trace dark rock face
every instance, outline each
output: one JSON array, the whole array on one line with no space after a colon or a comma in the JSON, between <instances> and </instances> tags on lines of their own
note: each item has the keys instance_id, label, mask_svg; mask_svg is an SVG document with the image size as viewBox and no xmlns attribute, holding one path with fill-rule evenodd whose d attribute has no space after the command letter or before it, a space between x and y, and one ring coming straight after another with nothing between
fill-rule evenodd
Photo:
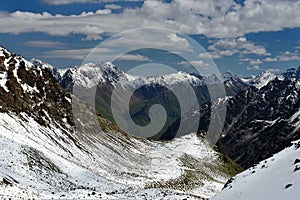
<instances>
[{"instance_id":1,"label":"dark rock face","mask_svg":"<svg viewBox=\"0 0 300 200\"><path fill-rule=\"evenodd\" d=\"M0 112L12 112L19 114L23 112L34 118L39 123L46 126L52 119L64 126L66 121L69 124L73 125L72 110L72 106L70 101L71 97L69 93L65 90L53 76L52 72L46 68L39 66L26 64L23 58L9 52L3 48L1 50L4 56L0 56L0 74L6 74L7 80L5 84L6 88L0 87Z\"/></svg>"},{"instance_id":2,"label":"dark rock face","mask_svg":"<svg viewBox=\"0 0 300 200\"><path fill-rule=\"evenodd\" d=\"M233 96L240 93L241 92L245 90L250 86L244 82L239 78L235 75L233 75L229 72L225 73L224 72L223 76L225 80L224 81L225 88L226 90L226 94L229 96Z\"/></svg>"},{"instance_id":3,"label":"dark rock face","mask_svg":"<svg viewBox=\"0 0 300 200\"><path fill-rule=\"evenodd\" d=\"M293 68L289 69L284 73L283 72L283 76L286 78L284 79L294 79L292 78L296 79L300 79L300 65L297 69Z\"/></svg>"},{"instance_id":4,"label":"dark rock face","mask_svg":"<svg viewBox=\"0 0 300 200\"><path fill-rule=\"evenodd\" d=\"M69 69L68 69L60 80L61 86L71 92L73 91L74 82L72 76L72 71Z\"/></svg>"},{"instance_id":5,"label":"dark rock face","mask_svg":"<svg viewBox=\"0 0 300 200\"><path fill-rule=\"evenodd\" d=\"M173 139L179 127L181 120L180 106L177 101L176 97L170 92L168 88L157 83L151 83L151 84L142 86L136 90L132 96L130 104L130 113L133 120L139 125L144 126L150 122L148 115L149 108L154 104L160 104L166 109L168 117L167 122L162 130L151 139L168 140ZM201 111L201 109L208 110L210 109L210 98L209 91L205 82L210 80L205 80L201 75L192 74L192 75L205 83L199 84L191 85L198 99L200 107L194 109L200 109L201 115L203 114L200 121L200 130L207 130L209 123L209 119L210 113L205 111ZM98 84L95 98L96 102L96 110L104 117L112 121L113 119L110 108L110 99L114 88L109 80L107 80ZM238 78L234 76L229 76L226 81L225 88L227 95L234 95L244 90L250 86L244 83ZM185 133L181 134L190 134L189 124L197 120L192 118L195 116L190 113L183 113L183 120L186 119L185 124L187 124L185 128ZM211 78L214 82L218 82L215 79ZM180 83L176 84L180 86ZM194 110L190 111L194 113Z\"/></svg>"},{"instance_id":6,"label":"dark rock face","mask_svg":"<svg viewBox=\"0 0 300 200\"><path fill-rule=\"evenodd\" d=\"M226 104L227 109L224 127L222 133L223 137L219 138L208 138L212 140L218 139L217 145L221 150L227 154L236 162L243 167L247 168L260 161L265 159L282 150L286 147L291 145L291 142L300 138L300 131L296 124L300 118L291 117L299 110L300 105L299 98L300 88L298 79L288 79L280 80L276 78L264 87L260 89L250 86L234 96L227 97ZM215 104L209 102L203 104L184 116L185 124L192 123L196 121L193 116L194 112L200 112L200 120L198 132L202 134L206 132L211 120L211 107ZM180 124L180 120L176 120L163 135L160 139L171 139L176 134L177 128ZM190 133L188 127L186 134Z\"/></svg>"},{"instance_id":7,"label":"dark rock face","mask_svg":"<svg viewBox=\"0 0 300 200\"><path fill-rule=\"evenodd\" d=\"M226 125L224 132L225 137L221 138L217 145L242 167L247 168L256 163L280 151L291 144L291 142L300 138L300 130L294 126L295 121L291 121L291 117L297 112L300 106L299 95L300 90L297 81L288 79L282 80L276 79L268 83L269 84L257 91L253 88L249 88L248 92L244 92L230 100L228 105Z\"/></svg>"}]
</instances>

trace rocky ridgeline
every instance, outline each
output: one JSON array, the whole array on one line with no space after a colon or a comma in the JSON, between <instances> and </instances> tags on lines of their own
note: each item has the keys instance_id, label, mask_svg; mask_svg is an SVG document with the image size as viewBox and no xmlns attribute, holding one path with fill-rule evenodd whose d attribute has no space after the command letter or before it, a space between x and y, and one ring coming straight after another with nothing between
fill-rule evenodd
<instances>
[{"instance_id":1,"label":"rocky ridgeline","mask_svg":"<svg viewBox=\"0 0 300 200\"><path fill-rule=\"evenodd\" d=\"M268 83L263 87L259 89L251 87L232 98L228 102L226 125L224 133L225 137L220 140L218 144L232 159L245 168L247 168L258 162L267 158L280 151L291 144L291 142L300 138L299 116L296 116L299 110L300 104L300 100L299 96L300 92L300 80L294 76L291 79L289 78L280 79L276 78Z\"/></svg>"},{"instance_id":2,"label":"rocky ridgeline","mask_svg":"<svg viewBox=\"0 0 300 200\"><path fill-rule=\"evenodd\" d=\"M65 89L61 87L59 83L53 76L50 70L44 67L32 64L20 56L14 54L3 48L0 48L0 112L12 112L17 114L26 113L34 118L40 125L46 125L54 120L64 126L66 126L66 124L73 125L72 113L71 96Z\"/></svg>"}]
</instances>

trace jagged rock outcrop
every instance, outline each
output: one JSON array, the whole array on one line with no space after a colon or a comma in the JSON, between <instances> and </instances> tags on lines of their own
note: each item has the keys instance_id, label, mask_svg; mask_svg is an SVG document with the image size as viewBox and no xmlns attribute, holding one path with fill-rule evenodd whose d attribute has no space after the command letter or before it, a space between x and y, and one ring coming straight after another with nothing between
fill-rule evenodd
<instances>
[{"instance_id":1,"label":"jagged rock outcrop","mask_svg":"<svg viewBox=\"0 0 300 200\"><path fill-rule=\"evenodd\" d=\"M20 56L14 54L3 48L0 48L0 79L1 83L0 92L0 112L13 112L18 114L23 112L33 117L41 124L45 125L51 122L52 118L64 126L66 122L70 125L74 124L72 117L72 113L71 96L59 83L53 76L52 71L49 69L40 65L35 65L27 61Z\"/></svg>"}]
</instances>

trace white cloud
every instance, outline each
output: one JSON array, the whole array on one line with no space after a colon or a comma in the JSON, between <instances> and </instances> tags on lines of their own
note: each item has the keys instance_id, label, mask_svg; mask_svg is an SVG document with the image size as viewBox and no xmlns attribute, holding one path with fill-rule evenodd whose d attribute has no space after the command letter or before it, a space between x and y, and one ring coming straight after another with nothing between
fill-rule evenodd
<instances>
[{"instance_id":1,"label":"white cloud","mask_svg":"<svg viewBox=\"0 0 300 200\"><path fill-rule=\"evenodd\" d=\"M240 41L242 40L238 39L222 39L218 40L213 44L208 47L209 50L214 50L214 51L218 50L229 49L236 49L241 42Z\"/></svg>"},{"instance_id":2,"label":"white cloud","mask_svg":"<svg viewBox=\"0 0 300 200\"><path fill-rule=\"evenodd\" d=\"M111 9L106 9L108 8L104 9L100 10L102 9L100 9L95 12L95 14L106 15L107 15L112 13Z\"/></svg>"},{"instance_id":3,"label":"white cloud","mask_svg":"<svg viewBox=\"0 0 300 200\"><path fill-rule=\"evenodd\" d=\"M115 4L106 4L105 7L107 9L112 9L113 10L119 9L123 8L119 5Z\"/></svg>"},{"instance_id":4,"label":"white cloud","mask_svg":"<svg viewBox=\"0 0 300 200\"><path fill-rule=\"evenodd\" d=\"M181 37L174 33L172 33L167 36L171 43L176 43L174 44L178 45L183 49L189 49L190 47L190 43L185 38Z\"/></svg>"},{"instance_id":5,"label":"white cloud","mask_svg":"<svg viewBox=\"0 0 300 200\"><path fill-rule=\"evenodd\" d=\"M204 52L206 53L201 53L199 54L199 58L206 59L218 59L223 57L218 53L216 52Z\"/></svg>"},{"instance_id":6,"label":"white cloud","mask_svg":"<svg viewBox=\"0 0 300 200\"><path fill-rule=\"evenodd\" d=\"M229 39L230 38L224 39L220 39L216 41L216 42L208 47L209 50L214 51L220 55L221 56L231 56L237 53L246 54L266 55L270 55L265 48L261 45L257 45L249 41L244 37L237 37L239 38L235 38Z\"/></svg>"},{"instance_id":7,"label":"white cloud","mask_svg":"<svg viewBox=\"0 0 300 200\"><path fill-rule=\"evenodd\" d=\"M216 41L211 45L207 49L211 51L209 53L212 57L217 58L221 58L225 56L233 56L234 54L238 54L238 53L243 55L250 54L262 55L266 56L271 54L267 52L267 51L264 46L255 44L249 41L244 37L240 37L236 38L228 38L220 39ZM263 62L260 60L252 60L243 58L241 61L252 61L251 65L255 65L260 64ZM199 55L202 56L204 55Z\"/></svg>"},{"instance_id":8,"label":"white cloud","mask_svg":"<svg viewBox=\"0 0 300 200\"><path fill-rule=\"evenodd\" d=\"M221 56L231 56L239 52L237 51L239 50L233 49L229 50L231 49L227 50L217 51Z\"/></svg>"},{"instance_id":9,"label":"white cloud","mask_svg":"<svg viewBox=\"0 0 300 200\"><path fill-rule=\"evenodd\" d=\"M263 60L266 62L273 62L277 61L277 58L268 57Z\"/></svg>"},{"instance_id":10,"label":"white cloud","mask_svg":"<svg viewBox=\"0 0 300 200\"><path fill-rule=\"evenodd\" d=\"M192 65L195 67L206 67L210 66L210 65L202 60L198 60L196 61L192 61L188 62L186 61L182 61L179 63L177 64L182 65L184 66L182 67L188 67Z\"/></svg>"},{"instance_id":11,"label":"white cloud","mask_svg":"<svg viewBox=\"0 0 300 200\"><path fill-rule=\"evenodd\" d=\"M128 60L143 61L149 61L150 59L142 55L136 54L131 54L130 52L141 49L157 49L164 50L170 53L174 53L183 57L187 59L198 59L198 53L192 52L195 47L191 46L187 39L179 34L174 34L173 31L162 29L136 29L132 32L128 31L121 35L120 34L103 41L100 45L94 48L79 49L59 50L54 50L43 53L41 58L65 58L77 60L81 60L86 63L99 63L105 61L113 61L116 59ZM199 65L202 63L194 63Z\"/></svg>"},{"instance_id":12,"label":"white cloud","mask_svg":"<svg viewBox=\"0 0 300 200\"><path fill-rule=\"evenodd\" d=\"M83 60L88 54L92 49L71 49L69 50L54 50L48 51L42 54L41 57L42 58L65 58L77 60Z\"/></svg>"},{"instance_id":13,"label":"white cloud","mask_svg":"<svg viewBox=\"0 0 300 200\"><path fill-rule=\"evenodd\" d=\"M200 60L198 61L192 61L190 62L193 66L198 67L205 67L209 66L209 64L204 62L205 61Z\"/></svg>"},{"instance_id":14,"label":"white cloud","mask_svg":"<svg viewBox=\"0 0 300 200\"><path fill-rule=\"evenodd\" d=\"M143 48L152 48L166 50L170 49L177 53L182 51L189 52L193 52L193 47L189 41L184 36L179 34L175 34L174 31L162 29L135 29L135 30L124 32L124 33L111 38L104 45L110 48L117 49L126 47L127 51L132 50Z\"/></svg>"},{"instance_id":15,"label":"white cloud","mask_svg":"<svg viewBox=\"0 0 300 200\"><path fill-rule=\"evenodd\" d=\"M54 5L62 5L76 3L81 3L96 2L93 0L39 0L43 3Z\"/></svg>"},{"instance_id":16,"label":"white cloud","mask_svg":"<svg viewBox=\"0 0 300 200\"><path fill-rule=\"evenodd\" d=\"M100 58L96 58L100 61L107 61L103 58L105 58L105 54L113 53L111 49L99 48L96 49L92 48L84 48L82 49L78 49L60 50L53 50L44 52L41 56L41 58L64 58L78 60L84 60L88 54L94 51L96 51L98 57ZM102 55L103 55L103 57L99 56Z\"/></svg>"},{"instance_id":17,"label":"white cloud","mask_svg":"<svg viewBox=\"0 0 300 200\"><path fill-rule=\"evenodd\" d=\"M258 65L262 64L264 62L268 62L285 61L295 61L300 60L299 50L295 50L294 52L286 51L279 53L277 56L273 57L267 57L261 60L262 59L257 59L253 60L249 58L244 58L240 59L241 61L248 62L252 66L247 67L248 70L252 70L256 68L259 69L259 67ZM268 71L272 71L277 72L278 69L271 69Z\"/></svg>"},{"instance_id":18,"label":"white cloud","mask_svg":"<svg viewBox=\"0 0 300 200\"><path fill-rule=\"evenodd\" d=\"M110 13L109 9L105 10L101 10L95 13L83 13L79 15L52 15L48 13L34 13L28 12L0 13L0 32L17 34L31 32L43 32L52 35L58 35L83 34L87 36L92 35L101 35L109 33L117 33L131 28L148 27L153 27L170 28L188 34L203 34L211 38L237 38L248 33L253 33L265 31L277 31L286 28L291 28L300 27L300 1L270 0L246 0L243 7L232 0L205 0L201 1L195 0L174 0L169 3L158 0L146 0L140 8L124 8L121 13ZM72 3L86 3L94 0L43 0L43 2L56 5ZM244 53L262 54L267 53L262 49L254 50L256 49L249 50L250 46ZM242 37L237 40L238 43L246 43L245 38ZM114 0L105 0L104 2L114 2Z\"/></svg>"},{"instance_id":19,"label":"white cloud","mask_svg":"<svg viewBox=\"0 0 300 200\"><path fill-rule=\"evenodd\" d=\"M252 60L249 58L241 58L240 61L246 62L250 62Z\"/></svg>"},{"instance_id":20,"label":"white cloud","mask_svg":"<svg viewBox=\"0 0 300 200\"><path fill-rule=\"evenodd\" d=\"M147 57L142 55L136 54L135 55L131 54L126 54L117 59L122 60L138 61L149 61L151 60Z\"/></svg>"},{"instance_id":21,"label":"white cloud","mask_svg":"<svg viewBox=\"0 0 300 200\"><path fill-rule=\"evenodd\" d=\"M280 69L276 68L270 68L266 70L272 72L274 73L279 72L280 72Z\"/></svg>"},{"instance_id":22,"label":"white cloud","mask_svg":"<svg viewBox=\"0 0 300 200\"><path fill-rule=\"evenodd\" d=\"M249 66L248 65L247 70L260 70L260 67L257 65L253 65L255 66Z\"/></svg>"},{"instance_id":23,"label":"white cloud","mask_svg":"<svg viewBox=\"0 0 300 200\"><path fill-rule=\"evenodd\" d=\"M277 56L273 57L268 57L264 59L265 62L269 62L284 61L296 61L300 60L300 55L299 50L296 50L292 52L288 51L280 52Z\"/></svg>"},{"instance_id":24,"label":"white cloud","mask_svg":"<svg viewBox=\"0 0 300 200\"><path fill-rule=\"evenodd\" d=\"M119 0L39 0L43 3L44 3L52 5L62 5L78 3L97 3L110 2L121 1ZM121 0L124 1L132 2L139 1L143 1L141 0Z\"/></svg>"},{"instance_id":25,"label":"white cloud","mask_svg":"<svg viewBox=\"0 0 300 200\"><path fill-rule=\"evenodd\" d=\"M33 47L48 48L56 48L65 47L66 45L67 44L57 41L41 40L37 40L33 41L28 41L24 43L27 46Z\"/></svg>"},{"instance_id":26,"label":"white cloud","mask_svg":"<svg viewBox=\"0 0 300 200\"><path fill-rule=\"evenodd\" d=\"M299 51L297 50L293 52L287 51L280 53L276 58L280 61L293 61L300 60Z\"/></svg>"},{"instance_id":27,"label":"white cloud","mask_svg":"<svg viewBox=\"0 0 300 200\"><path fill-rule=\"evenodd\" d=\"M250 61L250 65L258 65L262 63L262 60L258 59L254 60L252 60Z\"/></svg>"}]
</instances>

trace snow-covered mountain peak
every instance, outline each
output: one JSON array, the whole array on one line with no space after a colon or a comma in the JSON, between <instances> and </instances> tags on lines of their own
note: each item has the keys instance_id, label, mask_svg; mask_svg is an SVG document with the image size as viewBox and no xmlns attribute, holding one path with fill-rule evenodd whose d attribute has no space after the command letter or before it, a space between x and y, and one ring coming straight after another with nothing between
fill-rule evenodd
<instances>
[{"instance_id":1,"label":"snow-covered mountain peak","mask_svg":"<svg viewBox=\"0 0 300 200\"><path fill-rule=\"evenodd\" d=\"M8 71L9 67L15 68L14 73L14 74L17 79L19 83L20 81L20 80L18 76L18 71L20 67L25 67L26 71L32 70L37 72L35 73L39 73L42 77L43 75L43 70L46 70L51 72L53 76L56 80L60 80L61 76L60 71L55 67L41 60L34 58L29 61L23 57L19 55L17 55L11 52L3 47L1 47L0 52L0 57L4 57L4 65Z\"/></svg>"},{"instance_id":2,"label":"snow-covered mountain peak","mask_svg":"<svg viewBox=\"0 0 300 200\"><path fill-rule=\"evenodd\" d=\"M160 76L143 76L133 75L126 73L111 63L107 61L106 63L98 64L89 63L79 67L75 67L67 69L62 77L61 81L63 86L71 91L73 87L70 87L71 84L78 86L86 88L91 88L96 86L100 83L110 84L115 87L115 83L119 83L125 87L129 86L129 87L145 85L156 84L165 86L169 86L184 82L185 83L189 83L194 86L198 85L203 84L203 80L196 76L185 72L180 71L175 73L168 74Z\"/></svg>"},{"instance_id":3,"label":"snow-covered mountain peak","mask_svg":"<svg viewBox=\"0 0 300 200\"><path fill-rule=\"evenodd\" d=\"M285 80L290 80L294 81L300 79L300 66L297 68L292 68L288 69L284 72L280 74L276 74L273 72L269 70L262 72L259 75L255 76L251 76L246 78L242 78L241 80L250 85L252 85L260 89L265 86L271 81L272 81L277 78L277 79L282 80L287 79Z\"/></svg>"},{"instance_id":4,"label":"snow-covered mountain peak","mask_svg":"<svg viewBox=\"0 0 300 200\"><path fill-rule=\"evenodd\" d=\"M9 67L11 66L15 66L19 67L19 66L21 63L28 69L33 67L33 64L21 56L15 54L11 52L5 48L0 46L0 58L2 59L4 67L8 70Z\"/></svg>"},{"instance_id":5,"label":"snow-covered mountain peak","mask_svg":"<svg viewBox=\"0 0 300 200\"><path fill-rule=\"evenodd\" d=\"M86 88L91 88L96 87L99 83L103 83L107 82L113 84L114 84L120 80L124 80L124 81L128 80L128 76L122 71L111 63L110 62L106 62L104 63L98 64L88 63L83 65L79 67L73 67L66 70L64 70L64 74L63 74L61 79L62 85L72 91L72 89L73 85Z\"/></svg>"},{"instance_id":6,"label":"snow-covered mountain peak","mask_svg":"<svg viewBox=\"0 0 300 200\"><path fill-rule=\"evenodd\" d=\"M97 64L91 63L87 63L81 66L77 67L77 66L72 69L78 69L78 70L88 72L89 70L93 72L90 73L98 72L102 72L109 71L117 73L118 71L120 74L121 70L119 69L114 65L110 62L102 62L104 63ZM73 68L69 68L71 69Z\"/></svg>"},{"instance_id":7,"label":"snow-covered mountain peak","mask_svg":"<svg viewBox=\"0 0 300 200\"><path fill-rule=\"evenodd\" d=\"M148 77L145 78L145 83L148 84L152 83L156 84L165 85L165 86L170 85L168 86L184 82L185 83L189 83L193 85L198 85L203 83L204 82L195 76L182 71L180 71L176 73L167 74L162 76Z\"/></svg>"},{"instance_id":8,"label":"snow-covered mountain peak","mask_svg":"<svg viewBox=\"0 0 300 200\"><path fill-rule=\"evenodd\" d=\"M233 73L228 71L228 72L223 73L222 75L224 80L228 80L232 78L236 78L238 76L234 74Z\"/></svg>"},{"instance_id":9,"label":"snow-covered mountain peak","mask_svg":"<svg viewBox=\"0 0 300 200\"><path fill-rule=\"evenodd\" d=\"M268 70L266 71L265 71L256 76L252 76L247 78L242 78L242 82L243 81L258 88L259 89L267 85L268 83L276 78L283 80L284 79L282 75L277 75L274 73Z\"/></svg>"},{"instance_id":10,"label":"snow-covered mountain peak","mask_svg":"<svg viewBox=\"0 0 300 200\"><path fill-rule=\"evenodd\" d=\"M10 54L10 52L7 52L9 51L4 48L5 47L0 46L0 56L2 57L6 57L7 54Z\"/></svg>"}]
</instances>

